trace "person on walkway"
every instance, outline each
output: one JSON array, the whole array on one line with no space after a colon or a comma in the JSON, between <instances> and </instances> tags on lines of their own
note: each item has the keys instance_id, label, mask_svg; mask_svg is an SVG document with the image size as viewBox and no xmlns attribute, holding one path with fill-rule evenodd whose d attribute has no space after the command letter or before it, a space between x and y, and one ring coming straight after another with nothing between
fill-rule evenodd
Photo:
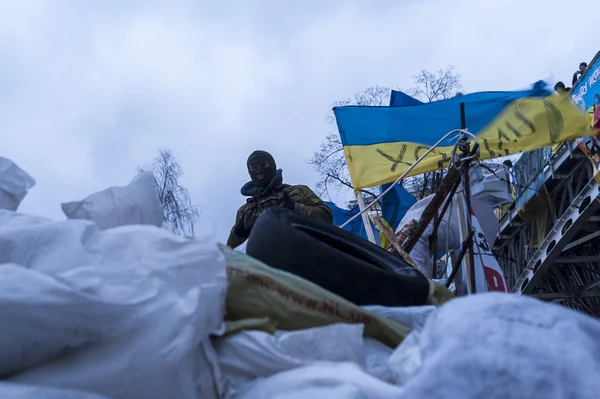
<instances>
[{"instance_id":1,"label":"person on walkway","mask_svg":"<svg viewBox=\"0 0 600 399\"><path fill-rule=\"evenodd\" d=\"M554 87L555 91L559 94L568 94L571 88L569 88L565 87L565 85L562 81L558 81Z\"/></svg>"},{"instance_id":2,"label":"person on walkway","mask_svg":"<svg viewBox=\"0 0 600 399\"><path fill-rule=\"evenodd\" d=\"M250 155L247 161L247 167L251 180L242 186L240 193L248 198L245 204L241 206L237 212L234 226L231 230L227 243L228 247L235 248L246 241L260 213L270 207L276 206L290 209L333 224L333 216L329 207L308 187L304 185L291 185L283 184L282 170L277 168L274 158L266 151L257 150Z\"/></svg>"},{"instance_id":3,"label":"person on walkway","mask_svg":"<svg viewBox=\"0 0 600 399\"><path fill-rule=\"evenodd\" d=\"M585 62L581 62L579 66L579 69L573 74L572 85L574 86L578 79L582 76L584 72L587 68L588 64Z\"/></svg>"}]
</instances>

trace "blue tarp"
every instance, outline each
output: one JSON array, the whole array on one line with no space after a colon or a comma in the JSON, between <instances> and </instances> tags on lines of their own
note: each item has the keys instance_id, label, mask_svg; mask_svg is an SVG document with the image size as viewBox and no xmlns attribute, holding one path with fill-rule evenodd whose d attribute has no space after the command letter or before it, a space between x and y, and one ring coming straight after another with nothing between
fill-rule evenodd
<instances>
[{"instance_id":1,"label":"blue tarp","mask_svg":"<svg viewBox=\"0 0 600 399\"><path fill-rule=\"evenodd\" d=\"M400 222L410 207L416 203L416 199L401 185L396 185L395 188L382 198L381 202L382 214L383 219L391 226L395 232ZM390 98L390 106L397 107L411 106L423 104L423 102L401 91L392 90ZM381 192L384 192L392 184L386 184L381 186Z\"/></svg>"},{"instance_id":2,"label":"blue tarp","mask_svg":"<svg viewBox=\"0 0 600 399\"><path fill-rule=\"evenodd\" d=\"M359 207L357 206L350 210L337 207L334 203L330 202L326 202L327 206L332 210L334 222L335 225L338 226L344 223L359 212ZM354 220L348 225L344 227L344 230L348 231L365 239L368 240L365 228L361 217L359 217ZM380 245L379 234L378 230L372 225L377 245Z\"/></svg>"},{"instance_id":3,"label":"blue tarp","mask_svg":"<svg viewBox=\"0 0 600 399\"><path fill-rule=\"evenodd\" d=\"M395 231L401 220L405 215L409 208L417 202L415 198L401 185L397 184L391 191L382 198L381 202L382 216L393 229ZM391 184L386 184L381 186L381 190L386 190Z\"/></svg>"},{"instance_id":4,"label":"blue tarp","mask_svg":"<svg viewBox=\"0 0 600 399\"><path fill-rule=\"evenodd\" d=\"M398 107L419 105L424 103L419 100L410 96L403 92L399 91L392 90L390 100L390 106L394 107Z\"/></svg>"}]
</instances>

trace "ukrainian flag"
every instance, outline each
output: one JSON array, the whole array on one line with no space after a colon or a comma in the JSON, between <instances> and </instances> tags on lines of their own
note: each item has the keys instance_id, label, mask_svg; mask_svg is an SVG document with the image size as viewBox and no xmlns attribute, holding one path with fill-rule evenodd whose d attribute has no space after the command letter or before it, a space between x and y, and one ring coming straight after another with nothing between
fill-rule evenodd
<instances>
[{"instance_id":1,"label":"ukrainian flag","mask_svg":"<svg viewBox=\"0 0 600 399\"><path fill-rule=\"evenodd\" d=\"M509 92L480 92L426 104L400 107L386 107L346 106L333 108L348 166L355 190L371 187L392 182L402 175L421 155L447 133L461 127L460 104L464 103L467 129L477 135L481 146L480 159L488 159L521 153L581 137L593 135L586 117L570 98L551 94L541 80L528 90ZM418 175L447 167L455 141L450 138L445 141L414 168L408 176Z\"/></svg>"}]
</instances>

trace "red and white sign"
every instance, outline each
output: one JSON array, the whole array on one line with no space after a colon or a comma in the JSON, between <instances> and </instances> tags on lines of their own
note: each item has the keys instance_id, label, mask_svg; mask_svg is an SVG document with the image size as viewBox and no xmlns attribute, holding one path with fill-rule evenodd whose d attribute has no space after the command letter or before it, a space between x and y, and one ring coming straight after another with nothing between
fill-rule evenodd
<instances>
[{"instance_id":1,"label":"red and white sign","mask_svg":"<svg viewBox=\"0 0 600 399\"><path fill-rule=\"evenodd\" d=\"M476 286L477 292L510 292L502 271L497 260L493 254L477 218L471 209L472 219L472 226L475 231L473 242L474 260L474 264L476 279Z\"/></svg>"},{"instance_id":2,"label":"red and white sign","mask_svg":"<svg viewBox=\"0 0 600 399\"><path fill-rule=\"evenodd\" d=\"M473 242L474 260L473 269L474 267L476 293L491 292L511 292L497 260L491 251L491 247L477 218L472 209L470 209L471 217L471 223L474 230ZM457 194L458 204L461 240L468 236L466 222L467 211L463 193ZM461 265L461 269L457 278L458 285L457 289L460 294L467 294L468 280L467 257L465 257Z\"/></svg>"}]
</instances>

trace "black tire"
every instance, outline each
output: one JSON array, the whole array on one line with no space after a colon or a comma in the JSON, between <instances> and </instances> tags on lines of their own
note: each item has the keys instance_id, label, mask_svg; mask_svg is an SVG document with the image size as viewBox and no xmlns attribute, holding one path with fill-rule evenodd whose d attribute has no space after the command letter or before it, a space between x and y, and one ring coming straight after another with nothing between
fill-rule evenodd
<instances>
[{"instance_id":1,"label":"black tire","mask_svg":"<svg viewBox=\"0 0 600 399\"><path fill-rule=\"evenodd\" d=\"M292 273L310 281L358 305L409 306L426 305L429 293L429 282L419 271L401 259L374 244L331 224L291 211L279 207L266 209L256 221L249 238L246 249L247 254L272 267Z\"/></svg>"}]
</instances>

